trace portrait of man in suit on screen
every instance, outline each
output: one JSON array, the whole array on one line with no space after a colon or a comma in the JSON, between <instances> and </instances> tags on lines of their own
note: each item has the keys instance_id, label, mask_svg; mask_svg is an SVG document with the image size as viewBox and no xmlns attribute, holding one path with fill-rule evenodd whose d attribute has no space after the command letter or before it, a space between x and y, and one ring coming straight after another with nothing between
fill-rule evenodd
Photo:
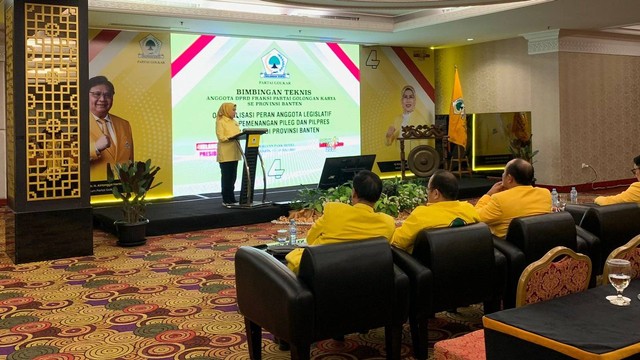
<instances>
[{"instance_id":1,"label":"portrait of man in suit on screen","mask_svg":"<svg viewBox=\"0 0 640 360\"><path fill-rule=\"evenodd\" d=\"M134 160L134 146L130 122L110 113L114 101L115 89L113 84L104 76L95 76L89 80L89 91L90 115L89 119L90 129L90 177L92 181L106 180L106 163L113 164Z\"/></svg>"}]
</instances>

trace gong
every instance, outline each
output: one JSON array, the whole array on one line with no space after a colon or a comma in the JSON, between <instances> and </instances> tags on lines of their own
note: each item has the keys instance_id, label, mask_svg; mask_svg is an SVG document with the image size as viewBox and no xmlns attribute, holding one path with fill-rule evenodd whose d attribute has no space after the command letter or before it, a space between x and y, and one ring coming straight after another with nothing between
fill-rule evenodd
<instances>
[{"instance_id":1,"label":"gong","mask_svg":"<svg viewBox=\"0 0 640 360\"><path fill-rule=\"evenodd\" d=\"M427 145L420 145L411 150L408 156L408 167L416 176L423 177L428 177L434 173L440 166L440 155L435 148Z\"/></svg>"}]
</instances>

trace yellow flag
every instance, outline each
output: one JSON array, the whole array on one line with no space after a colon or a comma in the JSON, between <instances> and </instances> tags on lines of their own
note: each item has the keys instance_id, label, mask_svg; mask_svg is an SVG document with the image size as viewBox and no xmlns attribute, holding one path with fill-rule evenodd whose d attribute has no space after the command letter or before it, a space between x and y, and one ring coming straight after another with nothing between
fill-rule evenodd
<instances>
[{"instance_id":1,"label":"yellow flag","mask_svg":"<svg viewBox=\"0 0 640 360\"><path fill-rule=\"evenodd\" d=\"M467 124L462 91L457 68L455 69L453 93L451 100L449 115L449 129L448 127L449 142L459 145L466 149L467 141Z\"/></svg>"}]
</instances>

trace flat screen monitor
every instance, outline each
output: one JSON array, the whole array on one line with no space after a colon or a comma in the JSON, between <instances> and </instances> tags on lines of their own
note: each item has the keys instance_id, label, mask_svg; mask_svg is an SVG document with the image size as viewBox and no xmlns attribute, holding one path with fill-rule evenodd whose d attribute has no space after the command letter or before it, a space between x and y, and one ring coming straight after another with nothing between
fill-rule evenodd
<instances>
[{"instance_id":1,"label":"flat screen monitor","mask_svg":"<svg viewBox=\"0 0 640 360\"><path fill-rule=\"evenodd\" d=\"M475 113L467 116L467 120L471 119L472 159L472 165L473 171L490 171L503 170L507 162L513 159L515 155L532 151L531 124L531 111L520 111L518 112L486 113Z\"/></svg>"},{"instance_id":2,"label":"flat screen monitor","mask_svg":"<svg viewBox=\"0 0 640 360\"><path fill-rule=\"evenodd\" d=\"M361 170L371 170L375 160L376 154L364 155L326 158L318 186L319 189L327 189L337 187L353 179L354 175Z\"/></svg>"}]
</instances>

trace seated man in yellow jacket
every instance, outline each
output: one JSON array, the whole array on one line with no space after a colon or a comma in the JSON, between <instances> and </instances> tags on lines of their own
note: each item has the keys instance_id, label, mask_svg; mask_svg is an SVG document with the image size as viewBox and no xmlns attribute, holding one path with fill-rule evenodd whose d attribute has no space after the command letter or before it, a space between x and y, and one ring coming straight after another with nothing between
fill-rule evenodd
<instances>
[{"instance_id":1,"label":"seated man in yellow jacket","mask_svg":"<svg viewBox=\"0 0 640 360\"><path fill-rule=\"evenodd\" d=\"M508 162L502 174L502 181L495 183L488 192L479 199L475 206L482 222L486 222L494 236L502 238L506 236L508 226L513 218L550 213L552 209L552 202L549 190L532 186L534 175L534 168L528 161L517 158Z\"/></svg>"},{"instance_id":2,"label":"seated man in yellow jacket","mask_svg":"<svg viewBox=\"0 0 640 360\"><path fill-rule=\"evenodd\" d=\"M415 239L419 231L424 229L450 227L459 226L478 222L479 218L475 208L471 204L466 201L460 201L456 200L458 193L458 180L451 172L444 170L437 170L432 175L429 180L427 187L428 195L428 201L426 205L422 205L415 208L403 223L394 233L391 241L391 245L406 251L412 254Z\"/></svg>"},{"instance_id":3,"label":"seated man in yellow jacket","mask_svg":"<svg viewBox=\"0 0 640 360\"><path fill-rule=\"evenodd\" d=\"M323 214L312 226L307 234L306 240L309 245L320 245L358 240L365 240L377 237L382 237L390 239L395 229L395 219L386 214L374 212L373 206L378 200L382 192L382 181L374 172L363 170L354 175L351 201L352 205L336 202L325 203ZM296 273L298 272L303 249L298 247L286 255L287 264L290 269Z\"/></svg>"},{"instance_id":4,"label":"seated man in yellow jacket","mask_svg":"<svg viewBox=\"0 0 640 360\"><path fill-rule=\"evenodd\" d=\"M595 198L594 202L599 205L606 205L631 202L640 203L640 155L633 159L634 163L633 169L631 170L635 177L636 177L637 181L631 184L626 190L619 194L611 196L600 196Z\"/></svg>"}]
</instances>

